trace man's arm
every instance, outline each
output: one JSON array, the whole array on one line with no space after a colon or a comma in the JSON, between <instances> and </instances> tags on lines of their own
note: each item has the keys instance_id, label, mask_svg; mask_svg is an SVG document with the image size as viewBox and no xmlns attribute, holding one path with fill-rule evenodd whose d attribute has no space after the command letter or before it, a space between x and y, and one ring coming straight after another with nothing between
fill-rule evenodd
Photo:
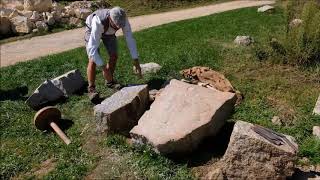
<instances>
[{"instance_id":1,"label":"man's arm","mask_svg":"<svg viewBox=\"0 0 320 180\"><path fill-rule=\"evenodd\" d=\"M100 19L96 16L95 15L92 19L91 30L91 32L87 47L89 54L89 58L95 62L98 66L102 66L103 65L103 61L100 56L98 50L100 44L100 40L104 29L103 25L101 23Z\"/></svg>"},{"instance_id":2,"label":"man's arm","mask_svg":"<svg viewBox=\"0 0 320 180\"><path fill-rule=\"evenodd\" d=\"M126 23L125 25L122 29L124 35L127 43L128 48L130 52L131 56L133 60L133 64L135 67L136 72L139 76L141 78L142 76L140 64L138 59L138 55L136 43L134 38L133 37L130 23L129 23L128 19L126 19Z\"/></svg>"}]
</instances>

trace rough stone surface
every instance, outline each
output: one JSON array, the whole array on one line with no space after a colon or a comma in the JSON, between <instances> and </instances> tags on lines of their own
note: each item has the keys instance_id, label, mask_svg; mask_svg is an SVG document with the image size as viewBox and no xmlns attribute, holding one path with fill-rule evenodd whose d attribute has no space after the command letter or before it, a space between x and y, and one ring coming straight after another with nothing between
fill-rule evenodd
<instances>
[{"instance_id":1,"label":"rough stone surface","mask_svg":"<svg viewBox=\"0 0 320 180\"><path fill-rule=\"evenodd\" d=\"M45 15L47 24L50 26L54 25L55 21L55 19L52 13L48 12L46 12Z\"/></svg>"},{"instance_id":2,"label":"rough stone surface","mask_svg":"<svg viewBox=\"0 0 320 180\"><path fill-rule=\"evenodd\" d=\"M52 0L24 0L24 9L26 10L33 11L44 12L49 11L52 7Z\"/></svg>"},{"instance_id":3,"label":"rough stone surface","mask_svg":"<svg viewBox=\"0 0 320 180\"><path fill-rule=\"evenodd\" d=\"M82 22L81 19L73 17L72 16L69 20L69 25L78 26L76 27L81 27L82 26Z\"/></svg>"},{"instance_id":4,"label":"rough stone surface","mask_svg":"<svg viewBox=\"0 0 320 180\"><path fill-rule=\"evenodd\" d=\"M35 22L37 22L40 18L40 16L38 12L37 11L33 11L33 12L30 18L29 17L30 21Z\"/></svg>"},{"instance_id":5,"label":"rough stone surface","mask_svg":"<svg viewBox=\"0 0 320 180\"><path fill-rule=\"evenodd\" d=\"M75 10L76 17L84 20L92 13L92 10L90 9L86 9L80 8Z\"/></svg>"},{"instance_id":6,"label":"rough stone surface","mask_svg":"<svg viewBox=\"0 0 320 180\"><path fill-rule=\"evenodd\" d=\"M9 19L10 18L5 17L1 17L0 15L0 25L1 23L0 28L0 35L7 35L11 33L11 23Z\"/></svg>"},{"instance_id":7,"label":"rough stone surface","mask_svg":"<svg viewBox=\"0 0 320 180\"><path fill-rule=\"evenodd\" d=\"M303 20L299 19L295 19L291 21L290 24L291 27L299 27L303 22Z\"/></svg>"},{"instance_id":8,"label":"rough stone surface","mask_svg":"<svg viewBox=\"0 0 320 180\"><path fill-rule=\"evenodd\" d=\"M108 133L106 134L115 133L120 133L128 136L130 130L137 124L139 119L143 114L148 107L149 103L149 96L148 89L147 85L140 85L136 86L126 87L117 92L110 97L105 100L100 104L94 107L94 112L97 125L97 131L101 133Z\"/></svg>"},{"instance_id":9,"label":"rough stone surface","mask_svg":"<svg viewBox=\"0 0 320 180\"><path fill-rule=\"evenodd\" d=\"M43 21L37 21L36 24L36 28L41 32L47 31L48 29L48 25Z\"/></svg>"},{"instance_id":10,"label":"rough stone surface","mask_svg":"<svg viewBox=\"0 0 320 180\"><path fill-rule=\"evenodd\" d=\"M0 8L0 16L3 17L9 17L10 15L14 10L15 9L4 8Z\"/></svg>"},{"instance_id":11,"label":"rough stone surface","mask_svg":"<svg viewBox=\"0 0 320 180\"><path fill-rule=\"evenodd\" d=\"M293 137L281 134L281 145L275 145L257 133L252 129L255 125L241 121L237 121L235 125L226 151L222 159L219 163L221 165L215 165L221 167L225 177L228 179L286 179L286 177L291 176L294 172L294 163L296 159L298 145L294 142Z\"/></svg>"},{"instance_id":12,"label":"rough stone surface","mask_svg":"<svg viewBox=\"0 0 320 180\"><path fill-rule=\"evenodd\" d=\"M35 109L49 102L55 101L63 97L64 96L63 92L56 87L54 85L50 80L46 80L45 82L38 87L30 97L26 100L26 104L28 104L31 108Z\"/></svg>"},{"instance_id":13,"label":"rough stone surface","mask_svg":"<svg viewBox=\"0 0 320 180\"><path fill-rule=\"evenodd\" d=\"M219 168L215 168L217 169L214 169L208 172L208 173L203 180L224 180L224 176L222 170Z\"/></svg>"},{"instance_id":14,"label":"rough stone surface","mask_svg":"<svg viewBox=\"0 0 320 180\"><path fill-rule=\"evenodd\" d=\"M144 114L139 121L138 125L133 128L130 133L134 143L139 143L149 144L154 147L155 151L162 154L167 154L181 152L189 152L195 149L204 137L215 135L224 124L227 118L231 113L234 107L236 101L236 97L234 93L224 92L210 89L195 85L189 84L176 80L171 80L169 85L167 85L151 106L149 111Z\"/></svg>"},{"instance_id":15,"label":"rough stone surface","mask_svg":"<svg viewBox=\"0 0 320 180\"><path fill-rule=\"evenodd\" d=\"M314 126L313 129L313 135L319 138L320 140L320 126Z\"/></svg>"},{"instance_id":16,"label":"rough stone surface","mask_svg":"<svg viewBox=\"0 0 320 180\"><path fill-rule=\"evenodd\" d=\"M253 43L254 42L253 38L252 38L249 36L237 36L235 40L234 41L235 44L247 46Z\"/></svg>"},{"instance_id":17,"label":"rough stone surface","mask_svg":"<svg viewBox=\"0 0 320 180\"><path fill-rule=\"evenodd\" d=\"M159 64L152 62L150 63L140 64L142 74L152 73L156 73L157 72L162 68ZM134 66L134 70L135 72L135 68Z\"/></svg>"},{"instance_id":18,"label":"rough stone surface","mask_svg":"<svg viewBox=\"0 0 320 180\"><path fill-rule=\"evenodd\" d=\"M32 23L27 17L22 16L18 16L11 19L12 25L11 27L13 32L16 33L29 33L31 32L33 28L33 24Z\"/></svg>"},{"instance_id":19,"label":"rough stone surface","mask_svg":"<svg viewBox=\"0 0 320 180\"><path fill-rule=\"evenodd\" d=\"M315 115L320 115L320 94L319 96L314 109L313 112Z\"/></svg>"},{"instance_id":20,"label":"rough stone surface","mask_svg":"<svg viewBox=\"0 0 320 180\"><path fill-rule=\"evenodd\" d=\"M258 7L258 12L269 12L275 9L273 8L275 7L268 5L264 5L266 6L263 6L259 8Z\"/></svg>"},{"instance_id":21,"label":"rough stone surface","mask_svg":"<svg viewBox=\"0 0 320 180\"><path fill-rule=\"evenodd\" d=\"M53 79L52 78L52 83L63 92L66 97L67 97L78 91L85 85L85 81L83 77L78 69L76 69L68 72L60 76Z\"/></svg>"},{"instance_id":22,"label":"rough stone surface","mask_svg":"<svg viewBox=\"0 0 320 180\"><path fill-rule=\"evenodd\" d=\"M23 6L24 0L1 0L0 2L0 6L2 6L6 8L21 10L23 10Z\"/></svg>"},{"instance_id":23,"label":"rough stone surface","mask_svg":"<svg viewBox=\"0 0 320 180\"><path fill-rule=\"evenodd\" d=\"M33 11L23 11L20 13L24 15L23 16L27 17L29 20L32 15L33 15Z\"/></svg>"},{"instance_id":24,"label":"rough stone surface","mask_svg":"<svg viewBox=\"0 0 320 180\"><path fill-rule=\"evenodd\" d=\"M13 10L9 16L9 19L12 19L18 16L20 16L19 12L15 9L16 10Z\"/></svg>"},{"instance_id":25,"label":"rough stone surface","mask_svg":"<svg viewBox=\"0 0 320 180\"><path fill-rule=\"evenodd\" d=\"M274 116L272 119L272 123L276 125L282 125L283 123L279 116Z\"/></svg>"}]
</instances>

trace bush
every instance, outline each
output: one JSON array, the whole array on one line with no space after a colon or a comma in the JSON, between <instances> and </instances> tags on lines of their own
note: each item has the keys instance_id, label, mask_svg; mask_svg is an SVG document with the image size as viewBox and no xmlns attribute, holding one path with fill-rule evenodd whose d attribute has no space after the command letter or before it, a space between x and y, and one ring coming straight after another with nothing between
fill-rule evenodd
<instances>
[{"instance_id":1,"label":"bush","mask_svg":"<svg viewBox=\"0 0 320 180\"><path fill-rule=\"evenodd\" d=\"M299 65L310 65L320 63L320 5L315 1L307 0L309 1L302 1L290 0L287 4L285 10L285 15L287 20L286 25L286 31L283 35L276 38L272 38L269 42L268 47L259 48L258 51L259 58L261 59L261 54L267 54L274 59L286 64ZM297 27L289 26L292 20L300 17L302 20L302 24Z\"/></svg>"}]
</instances>

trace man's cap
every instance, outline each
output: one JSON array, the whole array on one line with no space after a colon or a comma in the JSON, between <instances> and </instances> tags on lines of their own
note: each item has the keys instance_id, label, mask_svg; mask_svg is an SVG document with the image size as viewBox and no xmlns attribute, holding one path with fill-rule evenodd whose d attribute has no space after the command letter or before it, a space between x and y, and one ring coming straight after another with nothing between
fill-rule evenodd
<instances>
[{"instance_id":1,"label":"man's cap","mask_svg":"<svg viewBox=\"0 0 320 180\"><path fill-rule=\"evenodd\" d=\"M125 26L126 20L126 15L125 11L121 8L117 6L117 7L112 8L110 11L110 17L111 19L117 27L122 28Z\"/></svg>"}]
</instances>

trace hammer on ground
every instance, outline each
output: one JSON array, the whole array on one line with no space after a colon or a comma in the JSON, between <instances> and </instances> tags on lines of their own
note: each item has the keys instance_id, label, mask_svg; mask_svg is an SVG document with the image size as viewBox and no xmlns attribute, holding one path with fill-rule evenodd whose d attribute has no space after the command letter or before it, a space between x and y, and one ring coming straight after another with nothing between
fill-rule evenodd
<instances>
[{"instance_id":1,"label":"hammer on ground","mask_svg":"<svg viewBox=\"0 0 320 180\"><path fill-rule=\"evenodd\" d=\"M35 115L34 119L34 123L37 129L42 130L42 131L45 130L49 129L51 127L55 132L67 145L71 143L71 141L64 133L59 127L56 123L57 121L61 119L61 113L57 108L50 106L49 106L39 110Z\"/></svg>"}]
</instances>

